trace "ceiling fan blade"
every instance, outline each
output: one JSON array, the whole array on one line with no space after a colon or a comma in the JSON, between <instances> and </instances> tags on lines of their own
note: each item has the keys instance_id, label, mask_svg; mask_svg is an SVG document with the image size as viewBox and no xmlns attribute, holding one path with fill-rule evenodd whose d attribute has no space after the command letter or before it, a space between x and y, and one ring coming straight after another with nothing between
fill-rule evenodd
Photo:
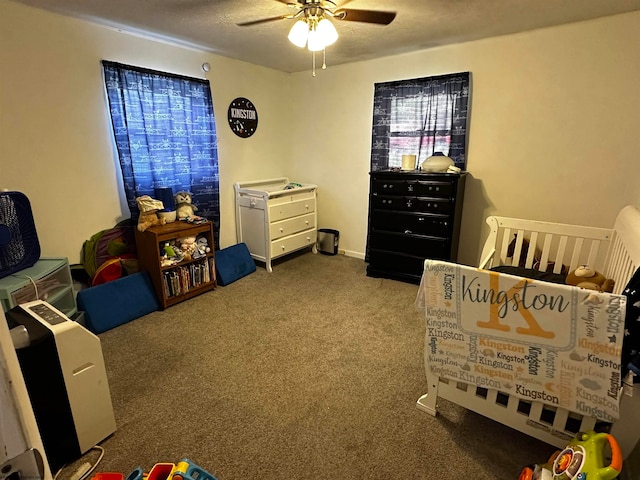
<instances>
[{"instance_id":1,"label":"ceiling fan blade","mask_svg":"<svg viewBox=\"0 0 640 480\"><path fill-rule=\"evenodd\" d=\"M346 21L351 21L387 25L391 23L396 18L396 12L377 11L369 10L345 9L340 9L334 12L334 17Z\"/></svg>"},{"instance_id":2,"label":"ceiling fan blade","mask_svg":"<svg viewBox=\"0 0 640 480\"><path fill-rule=\"evenodd\" d=\"M281 16L265 18L256 20L238 23L236 24L239 26L249 26L276 21L284 19L287 19L294 18L290 15L281 15Z\"/></svg>"}]
</instances>

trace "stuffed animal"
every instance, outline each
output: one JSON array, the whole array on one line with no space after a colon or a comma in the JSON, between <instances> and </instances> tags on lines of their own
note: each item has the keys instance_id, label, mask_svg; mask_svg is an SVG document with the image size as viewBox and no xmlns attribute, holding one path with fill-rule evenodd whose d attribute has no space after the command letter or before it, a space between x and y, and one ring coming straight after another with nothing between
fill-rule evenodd
<instances>
[{"instance_id":1,"label":"stuffed animal","mask_svg":"<svg viewBox=\"0 0 640 480\"><path fill-rule=\"evenodd\" d=\"M194 211L197 211L197 207L192 204L192 197L190 193L185 191L180 191L175 194L174 198L176 206L176 212L178 220L186 220L195 217Z\"/></svg>"},{"instance_id":2,"label":"stuffed animal","mask_svg":"<svg viewBox=\"0 0 640 480\"><path fill-rule=\"evenodd\" d=\"M191 257L195 259L201 258L211 251L210 247L208 246L208 242L206 237L201 236L197 238L196 243L196 250Z\"/></svg>"},{"instance_id":3,"label":"stuffed animal","mask_svg":"<svg viewBox=\"0 0 640 480\"><path fill-rule=\"evenodd\" d=\"M602 273L598 272L587 265L581 265L574 271L567 274L566 282L568 285L572 285L587 289L610 293L613 291L614 283L614 279L607 279Z\"/></svg>"},{"instance_id":4,"label":"stuffed animal","mask_svg":"<svg viewBox=\"0 0 640 480\"><path fill-rule=\"evenodd\" d=\"M167 266L174 265L181 262L184 258L182 250L175 245L175 239L165 243L163 249L163 254L161 258L161 266Z\"/></svg>"},{"instance_id":5,"label":"stuffed animal","mask_svg":"<svg viewBox=\"0 0 640 480\"><path fill-rule=\"evenodd\" d=\"M176 242L179 246L185 260L191 260L195 252L197 251L196 238L195 236L188 236L184 237L176 238Z\"/></svg>"},{"instance_id":6,"label":"stuffed animal","mask_svg":"<svg viewBox=\"0 0 640 480\"><path fill-rule=\"evenodd\" d=\"M158 217L157 212L164 208L163 203L150 197L149 195L142 195L144 196L137 197L136 200L140 213L137 228L140 232L144 232L148 228L155 225L162 225L166 224L166 219Z\"/></svg>"}]
</instances>

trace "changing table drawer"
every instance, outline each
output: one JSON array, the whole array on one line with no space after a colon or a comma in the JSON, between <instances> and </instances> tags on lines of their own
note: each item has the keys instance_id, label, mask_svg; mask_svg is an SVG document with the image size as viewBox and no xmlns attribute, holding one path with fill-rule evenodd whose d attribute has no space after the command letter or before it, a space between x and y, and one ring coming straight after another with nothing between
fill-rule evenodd
<instances>
[{"instance_id":1,"label":"changing table drawer","mask_svg":"<svg viewBox=\"0 0 640 480\"><path fill-rule=\"evenodd\" d=\"M270 238L273 240L315 227L315 216L312 212L308 214L299 216L276 222L270 224Z\"/></svg>"},{"instance_id":2,"label":"changing table drawer","mask_svg":"<svg viewBox=\"0 0 640 480\"><path fill-rule=\"evenodd\" d=\"M273 205L271 201L269 203L269 218L271 222L275 222L292 217L315 212L315 198L297 199L284 203Z\"/></svg>"},{"instance_id":3,"label":"changing table drawer","mask_svg":"<svg viewBox=\"0 0 640 480\"><path fill-rule=\"evenodd\" d=\"M308 246L312 246L316 243L317 231L314 229L310 229L293 235L276 240L271 243L271 257L274 258Z\"/></svg>"}]
</instances>

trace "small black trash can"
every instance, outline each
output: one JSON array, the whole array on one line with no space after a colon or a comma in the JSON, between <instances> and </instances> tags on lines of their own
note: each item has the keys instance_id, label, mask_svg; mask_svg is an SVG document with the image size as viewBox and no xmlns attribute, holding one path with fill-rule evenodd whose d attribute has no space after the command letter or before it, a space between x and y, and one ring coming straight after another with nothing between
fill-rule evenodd
<instances>
[{"instance_id":1,"label":"small black trash can","mask_svg":"<svg viewBox=\"0 0 640 480\"><path fill-rule=\"evenodd\" d=\"M332 229L318 229L317 240L317 247L319 252L326 255L335 255L338 253L339 231Z\"/></svg>"}]
</instances>

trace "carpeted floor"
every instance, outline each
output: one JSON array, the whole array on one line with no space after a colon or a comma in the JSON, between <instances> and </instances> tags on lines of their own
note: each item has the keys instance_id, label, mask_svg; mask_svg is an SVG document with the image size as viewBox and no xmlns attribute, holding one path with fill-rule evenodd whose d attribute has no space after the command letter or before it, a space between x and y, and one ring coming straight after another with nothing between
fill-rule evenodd
<instances>
[{"instance_id":1,"label":"carpeted floor","mask_svg":"<svg viewBox=\"0 0 640 480\"><path fill-rule=\"evenodd\" d=\"M523 465L545 461L555 448L442 400L436 419L416 409L415 402L426 390L422 350L424 331L423 319L413 306L418 286L395 281L366 277L364 262L350 257L303 254L276 263L271 274L260 268L250 276L160 312L156 312L101 334L118 431L101 443L106 453L97 470L128 473L140 465L146 472L157 462L175 462L187 457L221 480L352 479L516 480ZM76 463L95 460L97 452L92 450ZM73 464L58 478L63 478L75 469Z\"/></svg>"}]
</instances>

